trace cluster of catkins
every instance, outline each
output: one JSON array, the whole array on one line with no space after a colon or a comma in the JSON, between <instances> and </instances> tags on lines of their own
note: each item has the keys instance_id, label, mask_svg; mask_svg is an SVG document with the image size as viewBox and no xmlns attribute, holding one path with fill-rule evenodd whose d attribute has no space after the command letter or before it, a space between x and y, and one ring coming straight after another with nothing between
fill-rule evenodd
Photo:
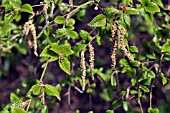
<instances>
[{"instance_id":1,"label":"cluster of catkins","mask_svg":"<svg viewBox=\"0 0 170 113\"><path fill-rule=\"evenodd\" d=\"M34 53L37 57L38 56L37 49L37 40L35 27L33 23L33 20L30 20L26 22L23 27L23 31L22 31L25 36L27 36L30 32L32 34L33 40L33 42L29 36L28 38L28 43L31 48L34 47Z\"/></svg>"},{"instance_id":2,"label":"cluster of catkins","mask_svg":"<svg viewBox=\"0 0 170 113\"><path fill-rule=\"evenodd\" d=\"M111 55L112 65L111 63L112 68L115 68L116 64L116 53L115 53L118 48L120 48L125 56L130 60L128 61L132 61L134 60L132 56L130 54L129 50L125 47L124 43L124 39L125 31L123 27L119 25L113 24L112 28L111 29L111 33L113 44L112 52Z\"/></svg>"},{"instance_id":3,"label":"cluster of catkins","mask_svg":"<svg viewBox=\"0 0 170 113\"><path fill-rule=\"evenodd\" d=\"M86 90L85 89L85 84L86 70L85 54L85 50L82 50L81 53L81 60L80 64L82 75L81 73L82 81L82 91ZM94 80L94 76L93 72L94 66L94 54L95 56L94 52L94 48L91 43L88 44L89 54L90 52L89 56L90 58L89 59L90 67L90 71L92 78L92 80Z\"/></svg>"}]
</instances>

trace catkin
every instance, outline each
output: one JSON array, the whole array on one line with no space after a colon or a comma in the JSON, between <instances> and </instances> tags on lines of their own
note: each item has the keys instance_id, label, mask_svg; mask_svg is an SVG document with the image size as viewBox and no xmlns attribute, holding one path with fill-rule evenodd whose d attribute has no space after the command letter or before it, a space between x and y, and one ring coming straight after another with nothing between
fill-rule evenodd
<instances>
[{"instance_id":1,"label":"catkin","mask_svg":"<svg viewBox=\"0 0 170 113\"><path fill-rule=\"evenodd\" d=\"M85 60L85 56L84 52L86 51L82 50L81 53L81 66L80 64L81 68L82 76L81 74L82 78L82 91L86 90L85 89L85 84L86 70Z\"/></svg>"},{"instance_id":2,"label":"catkin","mask_svg":"<svg viewBox=\"0 0 170 113\"><path fill-rule=\"evenodd\" d=\"M33 20L30 20L24 24L23 31L22 31L24 35L26 35L27 36L29 32L32 34L33 38L33 43L29 37L28 39L28 44L31 48L33 45L34 49L34 53L37 57L38 56L37 49L37 42L36 31L35 27L33 23Z\"/></svg>"},{"instance_id":3,"label":"catkin","mask_svg":"<svg viewBox=\"0 0 170 113\"><path fill-rule=\"evenodd\" d=\"M31 24L30 29L31 32L33 37L33 41L34 53L37 57L38 56L37 49L37 41L36 32L34 24Z\"/></svg>"},{"instance_id":4,"label":"catkin","mask_svg":"<svg viewBox=\"0 0 170 113\"><path fill-rule=\"evenodd\" d=\"M90 71L92 79L93 80L94 80L94 76L93 72L94 66L94 54L95 56L94 52L94 48L90 42L88 45L90 56L89 54L90 59L89 57L90 67Z\"/></svg>"},{"instance_id":5,"label":"catkin","mask_svg":"<svg viewBox=\"0 0 170 113\"><path fill-rule=\"evenodd\" d=\"M48 8L48 4L44 4L43 8L44 16L46 24L48 23L48 16L47 12Z\"/></svg>"},{"instance_id":6,"label":"catkin","mask_svg":"<svg viewBox=\"0 0 170 113\"><path fill-rule=\"evenodd\" d=\"M112 35L111 33L112 37L113 45L111 56L112 63L111 66L113 69L116 65L116 53L115 53L117 49L117 44L116 31L116 29L117 31L116 26L113 25L111 31Z\"/></svg>"},{"instance_id":7,"label":"catkin","mask_svg":"<svg viewBox=\"0 0 170 113\"><path fill-rule=\"evenodd\" d=\"M119 36L120 40L120 48L125 56L130 60L128 61L133 61L134 60L131 56L129 51L125 48L124 41L124 36L125 32L123 27L121 26L118 27L120 34Z\"/></svg>"}]
</instances>

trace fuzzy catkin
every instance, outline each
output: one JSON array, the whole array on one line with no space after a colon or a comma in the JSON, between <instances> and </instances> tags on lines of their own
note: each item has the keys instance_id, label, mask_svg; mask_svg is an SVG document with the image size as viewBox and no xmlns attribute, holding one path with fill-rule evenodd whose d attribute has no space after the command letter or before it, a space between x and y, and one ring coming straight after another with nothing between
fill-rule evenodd
<instances>
[{"instance_id":1,"label":"fuzzy catkin","mask_svg":"<svg viewBox=\"0 0 170 113\"><path fill-rule=\"evenodd\" d=\"M125 48L124 41L124 36L125 32L123 27L121 26L118 27L120 34L119 36L120 40L120 48L125 56L130 60L128 61L133 61L134 60L131 56L129 51Z\"/></svg>"},{"instance_id":2,"label":"fuzzy catkin","mask_svg":"<svg viewBox=\"0 0 170 113\"><path fill-rule=\"evenodd\" d=\"M90 56L89 54L90 59L89 57L90 67L90 71L92 79L93 80L94 80L94 76L93 72L94 66L94 57L95 53L94 52L94 48L90 42L88 45Z\"/></svg>"},{"instance_id":3,"label":"fuzzy catkin","mask_svg":"<svg viewBox=\"0 0 170 113\"><path fill-rule=\"evenodd\" d=\"M33 45L34 49L34 53L37 57L38 56L37 49L37 42L36 31L35 27L33 23L33 20L30 20L24 24L23 31L22 31L24 35L26 35L27 36L29 32L32 34L33 38L33 43L32 41L29 37L28 39L28 44L31 48Z\"/></svg>"},{"instance_id":4,"label":"fuzzy catkin","mask_svg":"<svg viewBox=\"0 0 170 113\"><path fill-rule=\"evenodd\" d=\"M46 24L48 23L48 16L47 12L48 8L48 4L44 4L43 8L44 16Z\"/></svg>"},{"instance_id":5,"label":"fuzzy catkin","mask_svg":"<svg viewBox=\"0 0 170 113\"><path fill-rule=\"evenodd\" d=\"M33 41L34 53L37 57L38 56L37 49L37 41L36 32L34 24L31 24L30 29L31 32L33 37Z\"/></svg>"},{"instance_id":6,"label":"fuzzy catkin","mask_svg":"<svg viewBox=\"0 0 170 113\"><path fill-rule=\"evenodd\" d=\"M81 65L80 64L81 68L82 76L81 74L82 80L82 91L86 90L85 89L85 83L86 71L85 58L85 51L83 49L81 52L81 63L80 61Z\"/></svg>"},{"instance_id":7,"label":"fuzzy catkin","mask_svg":"<svg viewBox=\"0 0 170 113\"><path fill-rule=\"evenodd\" d=\"M113 69L116 65L116 53L115 53L117 49L117 44L116 31L116 29L117 31L116 26L113 25L111 31L112 35L111 33L113 44L113 46L111 55L111 59L112 63L111 66Z\"/></svg>"}]
</instances>

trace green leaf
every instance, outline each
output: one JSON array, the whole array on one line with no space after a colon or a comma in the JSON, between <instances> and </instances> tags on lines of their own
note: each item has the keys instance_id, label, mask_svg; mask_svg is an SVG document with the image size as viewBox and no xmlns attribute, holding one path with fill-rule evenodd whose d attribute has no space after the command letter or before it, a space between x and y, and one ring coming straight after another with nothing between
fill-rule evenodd
<instances>
[{"instance_id":1,"label":"green leaf","mask_svg":"<svg viewBox=\"0 0 170 113\"><path fill-rule=\"evenodd\" d=\"M159 113L159 112L158 108L152 109L154 108L148 108L148 113Z\"/></svg>"},{"instance_id":2,"label":"green leaf","mask_svg":"<svg viewBox=\"0 0 170 113\"><path fill-rule=\"evenodd\" d=\"M154 2L163 7L164 7L162 1L163 0L153 0L153 2Z\"/></svg>"},{"instance_id":3,"label":"green leaf","mask_svg":"<svg viewBox=\"0 0 170 113\"><path fill-rule=\"evenodd\" d=\"M54 44L53 43L51 50L58 54L59 55L68 56L73 54L74 52L71 48L70 44L68 43L66 43L62 45Z\"/></svg>"},{"instance_id":4,"label":"green leaf","mask_svg":"<svg viewBox=\"0 0 170 113\"><path fill-rule=\"evenodd\" d=\"M129 50L131 51L129 52L138 52L138 48L135 46L130 46Z\"/></svg>"},{"instance_id":5,"label":"green leaf","mask_svg":"<svg viewBox=\"0 0 170 113\"><path fill-rule=\"evenodd\" d=\"M14 103L18 101L21 101L18 96L13 93L11 93L10 96L10 100L13 104Z\"/></svg>"},{"instance_id":6,"label":"green leaf","mask_svg":"<svg viewBox=\"0 0 170 113\"><path fill-rule=\"evenodd\" d=\"M68 59L64 57L63 57L62 61L60 60L58 61L59 63L60 68L65 72L70 75L71 74L70 71L70 63Z\"/></svg>"},{"instance_id":7,"label":"green leaf","mask_svg":"<svg viewBox=\"0 0 170 113\"><path fill-rule=\"evenodd\" d=\"M148 77L152 78L156 78L154 77L156 76L154 72L150 70L148 70Z\"/></svg>"},{"instance_id":8,"label":"green leaf","mask_svg":"<svg viewBox=\"0 0 170 113\"><path fill-rule=\"evenodd\" d=\"M83 19L84 15L85 17L86 11L87 10L83 9L79 11L76 15L76 16L79 21L83 21L84 17Z\"/></svg>"},{"instance_id":9,"label":"green leaf","mask_svg":"<svg viewBox=\"0 0 170 113\"><path fill-rule=\"evenodd\" d=\"M34 84L28 92L26 96L29 98L32 98L32 93L35 97L36 94L37 96L40 95L41 91L41 85L40 87L37 83L35 86Z\"/></svg>"},{"instance_id":10,"label":"green leaf","mask_svg":"<svg viewBox=\"0 0 170 113\"><path fill-rule=\"evenodd\" d=\"M149 4L150 0L141 0L142 5L145 6Z\"/></svg>"},{"instance_id":11,"label":"green leaf","mask_svg":"<svg viewBox=\"0 0 170 113\"><path fill-rule=\"evenodd\" d=\"M114 113L114 110L107 110L106 113Z\"/></svg>"},{"instance_id":12,"label":"green leaf","mask_svg":"<svg viewBox=\"0 0 170 113\"><path fill-rule=\"evenodd\" d=\"M140 86L139 88L143 90L145 92L149 92L149 89L145 86Z\"/></svg>"},{"instance_id":13,"label":"green leaf","mask_svg":"<svg viewBox=\"0 0 170 113\"><path fill-rule=\"evenodd\" d=\"M153 15L153 14L146 12L145 11L142 15L144 16L145 20L149 23L153 23L154 18Z\"/></svg>"},{"instance_id":14,"label":"green leaf","mask_svg":"<svg viewBox=\"0 0 170 113\"><path fill-rule=\"evenodd\" d=\"M129 103L127 102L123 102L123 109L126 111L130 110L129 109Z\"/></svg>"},{"instance_id":15,"label":"green leaf","mask_svg":"<svg viewBox=\"0 0 170 113\"><path fill-rule=\"evenodd\" d=\"M71 18L67 21L66 26L73 26L75 24L75 20L72 18Z\"/></svg>"},{"instance_id":16,"label":"green leaf","mask_svg":"<svg viewBox=\"0 0 170 113\"><path fill-rule=\"evenodd\" d=\"M62 3L62 0L54 0L55 5L56 4L58 4Z\"/></svg>"},{"instance_id":17,"label":"green leaf","mask_svg":"<svg viewBox=\"0 0 170 113\"><path fill-rule=\"evenodd\" d=\"M32 7L31 8L30 4L24 4L20 10L22 12L27 12L33 14L34 14Z\"/></svg>"},{"instance_id":18,"label":"green leaf","mask_svg":"<svg viewBox=\"0 0 170 113\"><path fill-rule=\"evenodd\" d=\"M136 82L136 79L133 79L132 77L131 82L132 86L135 86Z\"/></svg>"},{"instance_id":19,"label":"green leaf","mask_svg":"<svg viewBox=\"0 0 170 113\"><path fill-rule=\"evenodd\" d=\"M11 113L25 113L27 112L23 109L19 107L12 107L11 109Z\"/></svg>"},{"instance_id":20,"label":"green leaf","mask_svg":"<svg viewBox=\"0 0 170 113\"><path fill-rule=\"evenodd\" d=\"M133 4L133 0L123 0L123 3L127 6L131 6Z\"/></svg>"},{"instance_id":21,"label":"green leaf","mask_svg":"<svg viewBox=\"0 0 170 113\"><path fill-rule=\"evenodd\" d=\"M56 30L56 37L61 37L65 35L67 35L67 29L65 28L60 28Z\"/></svg>"},{"instance_id":22,"label":"green leaf","mask_svg":"<svg viewBox=\"0 0 170 113\"><path fill-rule=\"evenodd\" d=\"M92 38L88 32L84 30L80 30L79 34L81 38L85 39L86 40L91 41L92 39Z\"/></svg>"},{"instance_id":23,"label":"green leaf","mask_svg":"<svg viewBox=\"0 0 170 113\"><path fill-rule=\"evenodd\" d=\"M112 102L112 109L114 109L120 105L121 105L122 101L123 100L118 99Z\"/></svg>"},{"instance_id":24,"label":"green leaf","mask_svg":"<svg viewBox=\"0 0 170 113\"><path fill-rule=\"evenodd\" d=\"M48 107L46 105L41 109L41 113L48 113Z\"/></svg>"},{"instance_id":25,"label":"green leaf","mask_svg":"<svg viewBox=\"0 0 170 113\"><path fill-rule=\"evenodd\" d=\"M129 64L127 60L125 59L121 59L119 62L120 65L125 66Z\"/></svg>"},{"instance_id":26,"label":"green leaf","mask_svg":"<svg viewBox=\"0 0 170 113\"><path fill-rule=\"evenodd\" d=\"M130 71L131 69L132 68L128 65L126 66L122 69L122 73L125 73Z\"/></svg>"},{"instance_id":27,"label":"green leaf","mask_svg":"<svg viewBox=\"0 0 170 113\"><path fill-rule=\"evenodd\" d=\"M44 90L47 95L54 96L58 98L60 100L61 100L59 91L53 86L48 84L47 83L44 87Z\"/></svg>"},{"instance_id":28,"label":"green leaf","mask_svg":"<svg viewBox=\"0 0 170 113\"><path fill-rule=\"evenodd\" d=\"M105 15L101 14L98 15L94 18L93 19L90 23L88 23L89 26L94 27L101 27L106 26L106 19Z\"/></svg>"},{"instance_id":29,"label":"green leaf","mask_svg":"<svg viewBox=\"0 0 170 113\"><path fill-rule=\"evenodd\" d=\"M76 39L78 38L78 33L75 31L69 31L68 34L71 38Z\"/></svg>"},{"instance_id":30,"label":"green leaf","mask_svg":"<svg viewBox=\"0 0 170 113\"><path fill-rule=\"evenodd\" d=\"M116 14L120 11L118 10L112 6L111 6L109 7L108 7L104 9L104 13L105 13L107 17L107 21L111 22L111 20L113 17L116 18L115 15Z\"/></svg>"},{"instance_id":31,"label":"green leaf","mask_svg":"<svg viewBox=\"0 0 170 113\"><path fill-rule=\"evenodd\" d=\"M59 57L59 55L58 55L54 52L51 50L50 51L50 46L49 45L45 47L43 51L42 51L40 55L41 59L41 60L45 61L47 61L50 57L50 61L54 61L58 59ZM44 59L45 59L46 60L44 60Z\"/></svg>"},{"instance_id":32,"label":"green leaf","mask_svg":"<svg viewBox=\"0 0 170 113\"><path fill-rule=\"evenodd\" d=\"M131 61L130 64L136 67L139 67L140 66L140 62L138 61Z\"/></svg>"},{"instance_id":33,"label":"green leaf","mask_svg":"<svg viewBox=\"0 0 170 113\"><path fill-rule=\"evenodd\" d=\"M37 84L37 85L32 86L32 87L31 90L32 88L32 93L35 95L39 95L41 92L42 87Z\"/></svg>"},{"instance_id":34,"label":"green leaf","mask_svg":"<svg viewBox=\"0 0 170 113\"><path fill-rule=\"evenodd\" d=\"M135 15L139 14L139 10L137 9L128 7L126 10L127 14L131 14Z\"/></svg>"},{"instance_id":35,"label":"green leaf","mask_svg":"<svg viewBox=\"0 0 170 113\"><path fill-rule=\"evenodd\" d=\"M167 82L167 79L162 72L158 75L160 75L162 79L162 83L164 86Z\"/></svg>"},{"instance_id":36,"label":"green leaf","mask_svg":"<svg viewBox=\"0 0 170 113\"><path fill-rule=\"evenodd\" d=\"M170 40L168 39L165 44L163 44L161 52L170 52Z\"/></svg>"},{"instance_id":37,"label":"green leaf","mask_svg":"<svg viewBox=\"0 0 170 113\"><path fill-rule=\"evenodd\" d=\"M128 27L130 27L131 21L131 19L129 15L125 14L123 15L124 19L124 20Z\"/></svg>"},{"instance_id":38,"label":"green leaf","mask_svg":"<svg viewBox=\"0 0 170 113\"><path fill-rule=\"evenodd\" d=\"M147 6L145 6L145 10L152 13L159 12L160 12L160 8L157 6L158 5L152 2L149 2Z\"/></svg>"},{"instance_id":39,"label":"green leaf","mask_svg":"<svg viewBox=\"0 0 170 113\"><path fill-rule=\"evenodd\" d=\"M56 16L54 20L55 23L58 24L64 24L65 20L64 16Z\"/></svg>"},{"instance_id":40,"label":"green leaf","mask_svg":"<svg viewBox=\"0 0 170 113\"><path fill-rule=\"evenodd\" d=\"M8 24L14 20L18 13L19 12L13 12L11 15L5 14L4 19L4 23L7 24Z\"/></svg>"}]
</instances>

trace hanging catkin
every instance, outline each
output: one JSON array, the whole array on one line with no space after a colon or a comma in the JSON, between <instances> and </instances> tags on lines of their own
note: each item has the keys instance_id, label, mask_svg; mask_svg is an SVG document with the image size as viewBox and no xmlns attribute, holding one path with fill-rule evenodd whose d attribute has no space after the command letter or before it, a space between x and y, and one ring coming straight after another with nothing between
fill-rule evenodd
<instances>
[{"instance_id":1,"label":"hanging catkin","mask_svg":"<svg viewBox=\"0 0 170 113\"><path fill-rule=\"evenodd\" d=\"M25 23L23 27L23 31L22 31L25 36L27 36L29 32L32 34L33 38L33 43L29 37L28 39L28 43L31 48L33 45L34 49L34 53L37 57L38 56L37 49L37 42L36 31L35 27L33 23L33 20L29 20L29 21Z\"/></svg>"},{"instance_id":2,"label":"hanging catkin","mask_svg":"<svg viewBox=\"0 0 170 113\"><path fill-rule=\"evenodd\" d=\"M90 67L90 71L92 79L93 80L94 80L94 76L93 72L94 66L94 54L95 56L94 52L94 48L90 42L88 45L90 56L89 54L90 59L89 57Z\"/></svg>"},{"instance_id":3,"label":"hanging catkin","mask_svg":"<svg viewBox=\"0 0 170 113\"><path fill-rule=\"evenodd\" d=\"M30 30L32 34L33 38L33 41L34 53L37 57L38 56L37 49L37 41L36 32L34 24L31 24L30 26Z\"/></svg>"},{"instance_id":4,"label":"hanging catkin","mask_svg":"<svg viewBox=\"0 0 170 113\"><path fill-rule=\"evenodd\" d=\"M112 64L111 65L113 69L116 65L116 53L115 53L117 49L117 44L116 31L117 30L115 25L113 25L111 31L112 35L111 33L112 37L113 45L111 56Z\"/></svg>"},{"instance_id":5,"label":"hanging catkin","mask_svg":"<svg viewBox=\"0 0 170 113\"><path fill-rule=\"evenodd\" d=\"M130 60L128 61L133 61L134 60L131 56L129 51L125 48L124 41L124 36L125 32L123 27L121 26L118 27L120 34L121 35L118 35L120 39L120 48L125 56Z\"/></svg>"},{"instance_id":6,"label":"hanging catkin","mask_svg":"<svg viewBox=\"0 0 170 113\"><path fill-rule=\"evenodd\" d=\"M86 70L85 60L85 56L84 52L86 51L82 50L81 53L81 62L80 63L82 75L81 74L82 78L82 91L86 90L85 89L85 84Z\"/></svg>"},{"instance_id":7,"label":"hanging catkin","mask_svg":"<svg viewBox=\"0 0 170 113\"><path fill-rule=\"evenodd\" d=\"M46 24L49 22L48 19L48 13L47 12L48 8L48 4L46 2L43 7L43 11Z\"/></svg>"}]
</instances>

